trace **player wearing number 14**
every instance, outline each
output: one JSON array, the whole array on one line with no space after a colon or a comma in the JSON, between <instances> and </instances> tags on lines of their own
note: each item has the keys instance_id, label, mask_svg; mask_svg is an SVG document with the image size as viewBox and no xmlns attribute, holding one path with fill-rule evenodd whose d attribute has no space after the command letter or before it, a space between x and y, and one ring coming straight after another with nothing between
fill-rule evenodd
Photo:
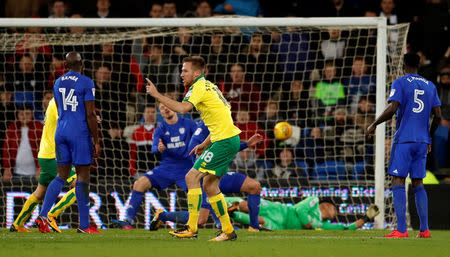
<instances>
[{"instance_id":1,"label":"player wearing number 14","mask_svg":"<svg viewBox=\"0 0 450 257\"><path fill-rule=\"evenodd\" d=\"M420 57L414 53L409 53L404 56L404 70L407 75L397 79L393 82L390 94L388 100L389 104L384 112L368 127L367 132L368 136L373 133L377 125L391 118L396 111L397 116L396 133L395 131L389 163L388 174L393 176L392 184L393 198L393 204L397 219L397 229L385 237L392 238L409 237L406 224L406 205L405 178L409 175L412 181L412 185L415 196L415 201L420 222L420 232L418 237L431 237L428 227L428 204L427 195L422 182L426 172L425 168L427 155L431 148L431 137L438 126L441 118L440 102L435 85L430 81L418 75L417 75ZM430 127L429 123L431 112L434 116Z\"/></svg>"},{"instance_id":2,"label":"player wearing number 14","mask_svg":"<svg viewBox=\"0 0 450 257\"><path fill-rule=\"evenodd\" d=\"M74 165L77 173L77 181L75 187L75 193L78 205L79 215L79 227L77 231L80 233L98 233L97 228L89 226L89 178L90 166L93 161L93 140L95 145L95 153L99 153L99 145L97 129L97 121L95 113L95 98L94 85L93 81L89 78L80 74L83 68L83 61L79 53L75 52L71 52L66 55L66 66L71 70L56 80L54 87L54 98L57 105L59 117L55 134L55 138L57 171L57 177L49 184L39 219L43 225L48 211L55 201L62 188L69 173L72 165Z\"/></svg>"}]
</instances>

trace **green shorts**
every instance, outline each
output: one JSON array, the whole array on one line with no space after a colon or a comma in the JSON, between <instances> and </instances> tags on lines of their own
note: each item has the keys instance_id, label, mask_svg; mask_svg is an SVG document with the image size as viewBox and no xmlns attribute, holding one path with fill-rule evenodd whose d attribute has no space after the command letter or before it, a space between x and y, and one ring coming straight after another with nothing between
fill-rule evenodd
<instances>
[{"instance_id":1,"label":"green shorts","mask_svg":"<svg viewBox=\"0 0 450 257\"><path fill-rule=\"evenodd\" d=\"M41 172L39 176L39 183L43 186L47 187L50 183L57 175L57 168L56 159L48 159L38 158L39 163L41 167ZM71 171L67 180L67 184L71 184L76 178L76 172L74 167L72 167Z\"/></svg>"},{"instance_id":2,"label":"green shorts","mask_svg":"<svg viewBox=\"0 0 450 257\"><path fill-rule=\"evenodd\" d=\"M229 138L214 142L208 147L207 147L196 161L193 167L200 172L212 174L220 177L227 173L229 165L235 156L238 152L240 147L240 139L238 135Z\"/></svg>"}]
</instances>

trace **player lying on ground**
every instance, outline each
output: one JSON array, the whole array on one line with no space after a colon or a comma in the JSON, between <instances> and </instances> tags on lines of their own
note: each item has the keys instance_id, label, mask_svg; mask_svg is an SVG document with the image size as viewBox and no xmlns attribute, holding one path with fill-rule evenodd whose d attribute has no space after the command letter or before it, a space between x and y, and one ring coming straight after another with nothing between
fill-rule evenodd
<instances>
[{"instance_id":1,"label":"player lying on ground","mask_svg":"<svg viewBox=\"0 0 450 257\"><path fill-rule=\"evenodd\" d=\"M163 190L170 186L175 185L187 191L185 176L193 165L193 156L190 156L188 148L190 140L196 129L196 124L193 120L180 117L173 111L160 102L158 107L165 121L156 128L153 136L152 153L161 153L161 161L159 165L152 170L147 172L134 183L130 201L126 212L126 216L124 220L111 220L111 222L118 225L124 229L132 229L137 212L142 201L144 192L151 188L155 188L159 190Z\"/></svg>"},{"instance_id":2,"label":"player lying on ground","mask_svg":"<svg viewBox=\"0 0 450 257\"><path fill-rule=\"evenodd\" d=\"M333 224L328 222L328 220L334 220L337 214L337 210L334 204L327 202L320 203L318 197L309 197L294 205L290 206L278 202L274 202L262 199L260 209L260 223L265 226L273 230L286 229L314 229L318 228L328 230L354 230L363 226L368 221L372 219L379 214L378 206L371 204L364 217L347 226L342 224ZM230 207L229 208L230 217L235 221L245 225L249 224L248 206L248 202L238 197L226 197L227 203Z\"/></svg>"},{"instance_id":3,"label":"player lying on ground","mask_svg":"<svg viewBox=\"0 0 450 257\"><path fill-rule=\"evenodd\" d=\"M38 160L41 167L41 172L39 176L38 186L25 203L21 211L10 228L10 232L32 232L23 226L39 203L43 200L49 184L56 176L57 172L55 152L55 144L54 137L58 118L57 107L53 98L49 103L48 107L45 113L45 118L38 156ZM60 213L75 202L75 188L72 188L57 204L49 213L47 220L52 229L57 232L61 232L57 225L55 220ZM73 184L76 179L76 174L73 168L67 180L67 184Z\"/></svg>"},{"instance_id":4,"label":"player lying on ground","mask_svg":"<svg viewBox=\"0 0 450 257\"><path fill-rule=\"evenodd\" d=\"M90 167L93 161L93 157L99 154L100 148L97 129L97 118L95 112L95 106L94 85L93 81L89 78L80 74L83 69L83 61L80 54L76 52L71 52L66 55L66 65L69 71L56 80L53 91L59 117L55 134L55 141L57 172L57 177L49 184L40 215L36 221L40 232L50 232L48 228L49 224L47 217L48 212L55 201L66 181L70 173L72 165L74 165L77 173L77 179L75 187L75 193L78 204L79 216L79 226L76 232L83 233L100 233L94 225L89 225L89 183Z\"/></svg>"},{"instance_id":5,"label":"player lying on ground","mask_svg":"<svg viewBox=\"0 0 450 257\"><path fill-rule=\"evenodd\" d=\"M203 188L207 195L209 202L222 225L222 232L210 241L220 241L235 240L237 236L226 211L226 203L223 195L219 188L220 179L228 170L228 166L240 148L240 131L234 124L231 114L230 106L216 85L204 78L206 64L203 58L199 56L184 57L181 75L184 85L189 88L182 103L178 102L160 94L154 84L149 79L146 88L147 93L166 105L169 109L182 114L189 112L195 107L200 113L201 117L210 131L210 134L204 142L194 148L193 153L200 156L186 176L186 182L189 190L187 194L189 217L186 227L169 232L173 236L181 238L196 238L198 233L198 223L200 208L202 201L202 189L201 182L203 178Z\"/></svg>"},{"instance_id":6,"label":"player lying on ground","mask_svg":"<svg viewBox=\"0 0 450 257\"><path fill-rule=\"evenodd\" d=\"M250 217L249 231L256 232L260 230L258 219L261 186L259 182L241 173L229 172L223 176L219 184L220 191L225 194L238 193L248 193L248 202ZM167 212L161 209L160 209L156 211L156 212L150 226L150 230L157 230L163 222L170 221L181 224L186 224L189 217L189 211ZM190 151L196 146L205 140L210 133L205 124L201 120L190 142L189 147ZM209 204L208 205L205 200L201 207L199 217L198 224L202 225L207 222L211 208ZM262 135L256 134L246 142L241 143L240 152L248 147L253 147L263 140ZM218 228L220 228L220 220L212 213L214 219Z\"/></svg>"},{"instance_id":7,"label":"player lying on ground","mask_svg":"<svg viewBox=\"0 0 450 257\"><path fill-rule=\"evenodd\" d=\"M421 76L417 75L420 59L418 55L414 53L409 53L404 56L404 71L407 75L397 79L393 83L388 101L389 103L385 110L367 129L366 134L369 136L374 133L376 126L385 121L390 120L395 112L397 115L397 122L389 161L388 174L393 176L392 184L393 198L393 203L397 221L397 229L384 237L389 238L394 238L409 237L407 230L406 219L406 203L405 178L409 175L412 181L412 185L415 196L415 201L418 214L420 221L420 232L417 237L431 237L428 226L428 204L427 195L423 185L423 179L426 175L426 164L427 154L431 149L431 138L440 123L441 117L440 101L434 84ZM431 112L434 116L430 127L429 123Z\"/></svg>"}]
</instances>

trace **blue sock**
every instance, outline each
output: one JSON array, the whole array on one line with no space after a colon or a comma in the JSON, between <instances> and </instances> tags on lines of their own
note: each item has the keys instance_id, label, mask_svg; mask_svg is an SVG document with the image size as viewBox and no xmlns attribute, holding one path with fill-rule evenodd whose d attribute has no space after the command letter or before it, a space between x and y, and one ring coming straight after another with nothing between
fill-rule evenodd
<instances>
[{"instance_id":1,"label":"blue sock","mask_svg":"<svg viewBox=\"0 0 450 257\"><path fill-rule=\"evenodd\" d=\"M131 224L135 223L134 222L134 220L141 204L143 197L144 192L140 192L133 189L131 197L129 204L129 207L127 208L126 215L126 220Z\"/></svg>"},{"instance_id":2,"label":"blue sock","mask_svg":"<svg viewBox=\"0 0 450 257\"><path fill-rule=\"evenodd\" d=\"M248 203L249 213L250 220L250 224L249 225L253 228L258 229L259 227L259 223L258 219L260 206L260 195L258 194L249 194L247 199Z\"/></svg>"},{"instance_id":3,"label":"blue sock","mask_svg":"<svg viewBox=\"0 0 450 257\"><path fill-rule=\"evenodd\" d=\"M214 211L212 209L210 205L209 206L210 213L215 223L215 227L221 229L222 227L221 221L220 220L216 215Z\"/></svg>"},{"instance_id":4,"label":"blue sock","mask_svg":"<svg viewBox=\"0 0 450 257\"><path fill-rule=\"evenodd\" d=\"M65 180L59 177L56 177L48 186L45 196L45 197L40 214L42 216L46 218L48 213L55 202L65 183Z\"/></svg>"},{"instance_id":5,"label":"blue sock","mask_svg":"<svg viewBox=\"0 0 450 257\"><path fill-rule=\"evenodd\" d=\"M186 224L188 220L189 216L189 212L187 211L177 211L175 212L164 212L159 215L159 219L164 222L169 221L174 222L178 224Z\"/></svg>"},{"instance_id":6,"label":"blue sock","mask_svg":"<svg viewBox=\"0 0 450 257\"><path fill-rule=\"evenodd\" d=\"M415 202L417 211L420 221L420 232L425 232L423 231L428 230L428 203L427 194L425 190L423 185L420 186L413 189L413 190L415 194Z\"/></svg>"},{"instance_id":7,"label":"blue sock","mask_svg":"<svg viewBox=\"0 0 450 257\"><path fill-rule=\"evenodd\" d=\"M406 221L406 197L405 186L403 185L397 185L392 187L393 193L393 203L395 212L397 219L397 230L402 233L406 232L407 228Z\"/></svg>"},{"instance_id":8,"label":"blue sock","mask_svg":"<svg viewBox=\"0 0 450 257\"><path fill-rule=\"evenodd\" d=\"M89 183L85 182L77 181L75 187L75 193L77 201L79 213L79 227L82 229L87 229L89 226L89 211L90 207L89 188Z\"/></svg>"}]
</instances>

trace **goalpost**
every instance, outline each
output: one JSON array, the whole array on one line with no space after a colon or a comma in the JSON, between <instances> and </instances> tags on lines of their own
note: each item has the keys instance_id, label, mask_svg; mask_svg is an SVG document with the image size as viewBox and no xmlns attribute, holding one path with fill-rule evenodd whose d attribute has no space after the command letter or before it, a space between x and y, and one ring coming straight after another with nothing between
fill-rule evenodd
<instances>
[{"instance_id":1,"label":"goalpost","mask_svg":"<svg viewBox=\"0 0 450 257\"><path fill-rule=\"evenodd\" d=\"M109 218L124 218L126 203L136 175L131 169L143 174L157 163L144 152L150 149L149 142L137 141L133 132L143 120L141 114L152 99L145 96L145 84L143 78L150 77L160 89L180 99L184 89L179 78L181 57L191 54L204 56L208 65L207 78L218 85L232 105L233 114L243 113L243 121L234 116L236 122L255 122L267 135L267 141L256 149L238 155L233 168L259 180L263 187L261 197L293 204L309 196L317 196L330 199L338 205L338 222L349 223L362 216L369 203L375 202L382 212L368 228L382 229L390 226L394 219L389 181L385 180L386 156L385 148L393 135L392 125L379 124L374 142L365 139L361 133L368 124L385 109L386 92L393 80L402 74L402 57L406 50L407 23L388 27L385 18L276 18L220 17L215 18L133 19L109 19L75 18L55 19L1 18L0 23L1 32L0 57L3 62L0 72L4 91L17 104L30 104L34 110L36 119L42 119L44 92L51 91L53 81L64 72L62 64L64 54L68 51L79 51L85 60L85 74L92 78L98 87L103 148L94 178L97 183L91 183L91 218L100 226L108 223ZM138 227L148 227L151 214L150 206L172 210L185 208L185 196L179 189L171 188L161 193L153 190L145 195L144 206L138 218ZM13 199L26 197L34 188L34 184L22 181L13 181L13 185L0 184L1 202L5 209L0 210L0 223L9 226L23 202ZM275 142L271 133L274 123L285 120L294 125L294 136L286 142ZM77 222L71 210L63 215L64 223ZM33 67L31 71L24 71L24 65L30 61ZM10 122L5 120L1 128L6 129ZM270 103L277 110L271 115ZM25 81L31 78L33 86Z\"/></svg>"}]
</instances>

